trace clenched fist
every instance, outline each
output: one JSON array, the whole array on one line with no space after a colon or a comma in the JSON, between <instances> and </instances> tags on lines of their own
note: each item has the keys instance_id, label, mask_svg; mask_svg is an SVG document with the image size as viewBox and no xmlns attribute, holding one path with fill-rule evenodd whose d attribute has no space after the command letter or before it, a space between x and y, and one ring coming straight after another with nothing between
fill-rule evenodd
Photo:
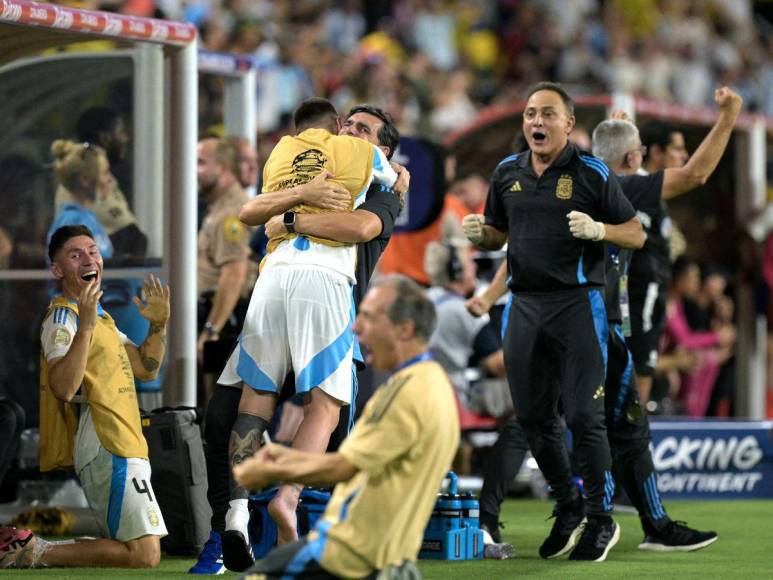
<instances>
[{"instance_id":1,"label":"clenched fist","mask_svg":"<svg viewBox=\"0 0 773 580\"><path fill-rule=\"evenodd\" d=\"M483 240L483 234L484 216L481 214L469 214L462 219L462 227L465 234L468 239L472 244L479 245Z\"/></svg>"},{"instance_id":2,"label":"clenched fist","mask_svg":"<svg viewBox=\"0 0 773 580\"><path fill-rule=\"evenodd\" d=\"M740 112L743 102L743 98L728 87L723 87L715 91L714 97L717 104L721 109L728 109L737 114Z\"/></svg>"},{"instance_id":3,"label":"clenched fist","mask_svg":"<svg viewBox=\"0 0 773 580\"><path fill-rule=\"evenodd\" d=\"M571 211L567 216L569 220L568 224L570 231L574 237L586 240L600 241L604 239L606 233L605 228L603 223L595 221L588 215L584 213L576 211Z\"/></svg>"}]
</instances>

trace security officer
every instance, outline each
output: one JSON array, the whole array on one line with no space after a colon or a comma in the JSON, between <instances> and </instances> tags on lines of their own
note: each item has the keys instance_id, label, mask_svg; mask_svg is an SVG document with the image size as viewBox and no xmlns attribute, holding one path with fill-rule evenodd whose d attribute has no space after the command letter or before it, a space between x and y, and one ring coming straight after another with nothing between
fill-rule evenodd
<instances>
[{"instance_id":1,"label":"security officer","mask_svg":"<svg viewBox=\"0 0 773 580\"><path fill-rule=\"evenodd\" d=\"M248 261L249 251L249 230L238 220L239 209L247 200L247 196L233 172L236 154L232 145L221 139L208 138L199 142L197 150L197 169L199 193L207 203L207 210L198 235L197 250L197 286L199 298L199 320L200 332L197 343L198 359L205 362L204 369L223 367L216 361L203 361L204 343L229 338L237 335L241 320L236 311L240 298L248 296L254 270Z\"/></svg>"},{"instance_id":2,"label":"security officer","mask_svg":"<svg viewBox=\"0 0 773 580\"><path fill-rule=\"evenodd\" d=\"M539 551L543 558L555 558L571 550L578 536L582 535L569 559L603 561L619 537L619 527L610 516L613 485L610 469L611 461L604 423L604 393L608 332L603 300L604 274L604 245L597 242L608 241L621 247L636 248L644 244L644 233L631 205L623 195L616 179L599 159L581 153L567 139L575 123L573 101L560 85L541 82L530 91L523 119L523 129L530 151L505 158L493 172L484 216L466 215L462 224L470 241L484 249L497 249L508 241L509 288L514 294L504 339L505 364L518 419L526 432L533 453L557 500L555 524ZM558 412L559 395L575 445L575 453L586 488L588 521L583 531L586 505L572 481L572 474Z\"/></svg>"}]
</instances>

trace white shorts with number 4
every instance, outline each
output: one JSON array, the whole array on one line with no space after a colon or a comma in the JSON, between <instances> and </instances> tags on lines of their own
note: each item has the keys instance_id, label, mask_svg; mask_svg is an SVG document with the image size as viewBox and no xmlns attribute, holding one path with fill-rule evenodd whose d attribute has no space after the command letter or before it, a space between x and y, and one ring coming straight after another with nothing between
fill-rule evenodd
<instances>
[{"instance_id":1,"label":"white shorts with number 4","mask_svg":"<svg viewBox=\"0 0 773 580\"><path fill-rule=\"evenodd\" d=\"M158 502L151 485L151 469L148 460L137 458L126 458L115 456L101 447L98 456L83 468L78 475L87 500L105 537L124 542L148 535L165 536L167 532Z\"/></svg>"}]
</instances>

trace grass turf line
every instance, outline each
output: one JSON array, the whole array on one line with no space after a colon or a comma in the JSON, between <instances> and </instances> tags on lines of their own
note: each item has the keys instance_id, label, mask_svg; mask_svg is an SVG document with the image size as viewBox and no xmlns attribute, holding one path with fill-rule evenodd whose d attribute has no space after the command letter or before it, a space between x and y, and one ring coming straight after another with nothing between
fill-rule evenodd
<instances>
[{"instance_id":1,"label":"grass turf line","mask_svg":"<svg viewBox=\"0 0 773 580\"><path fill-rule=\"evenodd\" d=\"M773 578L773 546L769 530L773 516L773 500L708 502L696 501L665 502L671 519L687 521L690 526L704 530L713 529L719 533L719 541L705 549L691 553L656 553L640 551L637 547L643 536L637 515L617 514L614 519L621 525L621 539L604 563L583 563L569 562L566 557L549 561L540 559L536 551L552 526L552 520L547 520L551 507L547 501L507 500L501 516L507 527L502 531L504 540L513 543L516 549L516 558L508 561L471 561L461 562L421 561L419 566L426 580L493 580L515 578L562 579L671 579L686 580L691 579L724 578L728 580ZM164 557L158 567L152 570L127 570L75 568L71 569L3 570L1 575L8 578L72 580L84 578L125 578L155 580L167 578L195 578L185 572L195 562L193 558ZM227 572L223 577L236 577L234 573Z\"/></svg>"}]
</instances>

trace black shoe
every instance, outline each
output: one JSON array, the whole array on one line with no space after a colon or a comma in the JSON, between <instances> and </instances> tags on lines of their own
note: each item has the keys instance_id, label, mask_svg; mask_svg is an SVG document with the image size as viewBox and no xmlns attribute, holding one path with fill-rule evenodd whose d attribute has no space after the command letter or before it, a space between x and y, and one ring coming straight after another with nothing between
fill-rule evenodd
<instances>
[{"instance_id":1,"label":"black shoe","mask_svg":"<svg viewBox=\"0 0 773 580\"><path fill-rule=\"evenodd\" d=\"M589 518L578 543L570 555L569 559L576 561L589 561L600 562L605 560L611 548L618 542L620 535L620 526L607 516L606 518Z\"/></svg>"},{"instance_id":2,"label":"black shoe","mask_svg":"<svg viewBox=\"0 0 773 580\"><path fill-rule=\"evenodd\" d=\"M551 532L539 549L539 553L542 558L550 559L558 557L572 549L585 524L585 509L583 499L579 498L573 502L563 507L557 505L552 515L555 519Z\"/></svg>"},{"instance_id":3,"label":"black shoe","mask_svg":"<svg viewBox=\"0 0 773 580\"><path fill-rule=\"evenodd\" d=\"M661 532L650 533L646 535L643 541L638 547L640 550L659 551L663 552L672 551L693 551L701 549L715 542L718 538L717 533L713 531L703 532L690 528L684 522L670 521Z\"/></svg>"},{"instance_id":4,"label":"black shoe","mask_svg":"<svg viewBox=\"0 0 773 580\"><path fill-rule=\"evenodd\" d=\"M246 570L254 564L251 547L249 546L241 532L234 530L227 530L222 535L222 540L223 563L228 570L238 572L242 572Z\"/></svg>"}]
</instances>

